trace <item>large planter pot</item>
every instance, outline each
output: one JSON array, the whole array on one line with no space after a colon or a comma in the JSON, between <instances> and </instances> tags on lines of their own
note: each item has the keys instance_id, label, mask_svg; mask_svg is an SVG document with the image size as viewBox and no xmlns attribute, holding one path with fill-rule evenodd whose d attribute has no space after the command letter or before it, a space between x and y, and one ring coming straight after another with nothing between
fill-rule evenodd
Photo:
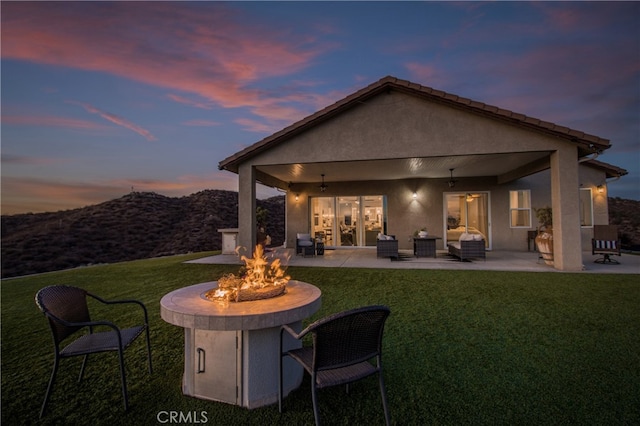
<instances>
[{"instance_id":1,"label":"large planter pot","mask_svg":"<svg viewBox=\"0 0 640 426\"><path fill-rule=\"evenodd\" d=\"M535 239L536 246L545 263L548 265L554 265L553 256L553 236L551 230L543 231L538 234Z\"/></svg>"}]
</instances>

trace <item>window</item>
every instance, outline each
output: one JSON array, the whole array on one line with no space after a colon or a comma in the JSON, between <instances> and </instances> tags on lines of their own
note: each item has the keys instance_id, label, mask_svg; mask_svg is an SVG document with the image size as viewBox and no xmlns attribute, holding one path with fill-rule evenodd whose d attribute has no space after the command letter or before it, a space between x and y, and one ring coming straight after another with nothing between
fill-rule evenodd
<instances>
[{"instance_id":1,"label":"window","mask_svg":"<svg viewBox=\"0 0 640 426\"><path fill-rule=\"evenodd\" d=\"M591 188L581 188L579 196L580 208L580 221L582 227L593 227L593 213L592 192Z\"/></svg>"},{"instance_id":2,"label":"window","mask_svg":"<svg viewBox=\"0 0 640 426\"><path fill-rule=\"evenodd\" d=\"M446 239L447 242L458 241L462 233L467 233L476 235L480 234L484 240L487 249L491 248L491 235L489 219L490 215L490 194L487 192L475 192L473 193L445 193L444 198L445 211L444 212L447 218Z\"/></svg>"},{"instance_id":3,"label":"window","mask_svg":"<svg viewBox=\"0 0 640 426\"><path fill-rule=\"evenodd\" d=\"M365 196L323 197L311 197L311 229L315 236L322 238L327 246L375 246L378 233L386 233L386 196L380 195L369 195Z\"/></svg>"},{"instance_id":4,"label":"window","mask_svg":"<svg viewBox=\"0 0 640 426\"><path fill-rule=\"evenodd\" d=\"M514 191L510 191L510 226L513 228L531 228L531 203L530 190L516 190Z\"/></svg>"}]
</instances>

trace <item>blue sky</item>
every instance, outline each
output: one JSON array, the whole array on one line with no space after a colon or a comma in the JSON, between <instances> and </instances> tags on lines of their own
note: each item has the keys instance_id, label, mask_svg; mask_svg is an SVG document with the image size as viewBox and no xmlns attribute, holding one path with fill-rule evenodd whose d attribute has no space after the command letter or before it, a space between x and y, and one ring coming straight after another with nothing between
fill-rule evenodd
<instances>
[{"instance_id":1,"label":"blue sky","mask_svg":"<svg viewBox=\"0 0 640 426\"><path fill-rule=\"evenodd\" d=\"M237 189L237 175L217 170L218 162L239 150L385 76L393 76L609 139L613 147L597 159L627 169L630 174L609 185L609 195L640 200L640 19L640 3L636 2L245 2L2 2L1 98L2 104L2 214L49 211L80 207L120 197L131 191L152 191L169 196L182 196L206 189ZM274 191L263 190L261 196L273 195Z\"/></svg>"}]
</instances>

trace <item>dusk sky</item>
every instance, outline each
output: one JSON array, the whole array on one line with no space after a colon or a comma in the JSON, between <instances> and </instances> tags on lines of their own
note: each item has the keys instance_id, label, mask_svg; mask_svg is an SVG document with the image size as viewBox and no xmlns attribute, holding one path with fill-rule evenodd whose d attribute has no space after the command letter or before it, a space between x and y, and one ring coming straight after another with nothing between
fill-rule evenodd
<instances>
[{"instance_id":1,"label":"dusk sky","mask_svg":"<svg viewBox=\"0 0 640 426\"><path fill-rule=\"evenodd\" d=\"M32 2L1 2L1 86L2 214L64 210L103 202L136 191L152 191L168 196L183 196L207 189L237 190L237 175L217 170L218 161L367 85L389 75L609 139L613 146L597 159L628 170L629 174L609 185L609 195L640 200L640 2L462 2ZM276 195L276 191L263 189L258 196Z\"/></svg>"}]
</instances>

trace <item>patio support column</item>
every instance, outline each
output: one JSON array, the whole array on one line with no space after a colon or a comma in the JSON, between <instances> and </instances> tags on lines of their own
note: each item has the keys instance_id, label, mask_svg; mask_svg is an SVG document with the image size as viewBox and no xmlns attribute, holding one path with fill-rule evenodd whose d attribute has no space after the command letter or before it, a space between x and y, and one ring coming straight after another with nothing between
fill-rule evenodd
<instances>
[{"instance_id":1,"label":"patio support column","mask_svg":"<svg viewBox=\"0 0 640 426\"><path fill-rule=\"evenodd\" d=\"M551 195L553 214L553 231L554 267L559 270L568 271L581 271L583 266L582 259L579 205L579 177L576 147L567 145L552 153L550 159L551 185Z\"/></svg>"},{"instance_id":2,"label":"patio support column","mask_svg":"<svg viewBox=\"0 0 640 426\"><path fill-rule=\"evenodd\" d=\"M257 228L256 217L255 213L256 209L256 177L255 168L249 163L244 163L240 165L238 173L239 177L238 204L238 226L239 230L238 241L238 245L245 248L247 257L252 254L256 244L257 238L256 232Z\"/></svg>"}]
</instances>

